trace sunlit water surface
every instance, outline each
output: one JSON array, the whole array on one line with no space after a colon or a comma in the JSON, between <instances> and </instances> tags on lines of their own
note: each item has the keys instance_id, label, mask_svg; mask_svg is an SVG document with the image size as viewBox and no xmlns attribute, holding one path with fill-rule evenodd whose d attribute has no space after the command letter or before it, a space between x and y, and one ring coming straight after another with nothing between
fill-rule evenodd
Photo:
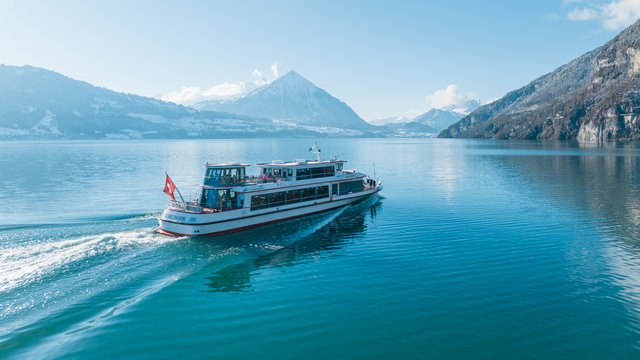
<instances>
[{"instance_id":1,"label":"sunlit water surface","mask_svg":"<svg viewBox=\"0 0 640 360\"><path fill-rule=\"evenodd\" d=\"M172 238L156 234L157 216L168 200L162 192L165 169L187 198L198 190L204 162L257 162L308 157L309 139L271 139L267 140L39 142L0 142L0 357L31 358L258 358L262 359L389 358L640 358L640 150L636 144L579 145L559 143L378 139L326 139L319 142L324 155L340 155L352 167L382 178L385 186L380 196L344 209L222 237L210 238Z\"/></svg>"}]
</instances>

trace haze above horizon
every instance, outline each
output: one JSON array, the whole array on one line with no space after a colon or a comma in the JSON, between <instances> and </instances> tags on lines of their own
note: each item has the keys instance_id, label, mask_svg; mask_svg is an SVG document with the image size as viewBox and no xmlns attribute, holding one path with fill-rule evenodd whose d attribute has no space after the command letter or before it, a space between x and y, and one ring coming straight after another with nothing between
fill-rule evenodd
<instances>
[{"instance_id":1,"label":"haze above horizon","mask_svg":"<svg viewBox=\"0 0 640 360\"><path fill-rule=\"evenodd\" d=\"M110 89L184 103L239 94L265 83L292 69L350 105L359 115L368 120L410 114L476 97L485 103L521 86L592 49L603 44L640 16L640 0L583 1L579 0L549 0L513 6L513 2L496 0L470 4L462 1L351 2L271 1L222 2L218 1L160 2L120 2L88 3L76 0L59 2L2 0L0 4L0 64L39 66Z\"/></svg>"}]
</instances>

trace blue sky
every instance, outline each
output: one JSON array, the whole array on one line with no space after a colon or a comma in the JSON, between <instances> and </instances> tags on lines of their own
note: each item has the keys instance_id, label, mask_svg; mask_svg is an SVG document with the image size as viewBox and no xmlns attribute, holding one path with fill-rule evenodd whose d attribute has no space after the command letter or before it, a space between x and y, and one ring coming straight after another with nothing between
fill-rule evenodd
<instances>
[{"instance_id":1,"label":"blue sky","mask_svg":"<svg viewBox=\"0 0 640 360\"><path fill-rule=\"evenodd\" d=\"M487 103L609 40L640 15L640 0L457 1L169 1L58 1L0 0L0 63L11 65L32 65L47 68L90 83L119 91L180 101L239 93L293 69L348 104L366 120L416 113L437 105L472 97Z\"/></svg>"}]
</instances>

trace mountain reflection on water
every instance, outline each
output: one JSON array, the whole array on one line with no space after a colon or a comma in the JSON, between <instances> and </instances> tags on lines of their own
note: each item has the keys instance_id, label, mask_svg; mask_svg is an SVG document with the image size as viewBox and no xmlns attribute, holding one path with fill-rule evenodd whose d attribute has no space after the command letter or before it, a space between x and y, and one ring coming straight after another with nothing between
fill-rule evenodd
<instances>
[{"instance_id":1,"label":"mountain reflection on water","mask_svg":"<svg viewBox=\"0 0 640 360\"><path fill-rule=\"evenodd\" d=\"M563 206L568 206L591 217L602 231L614 233L615 237L630 245L640 246L640 150L637 143L574 144L579 149L571 148L567 143L542 143L542 152L533 156L516 157L504 156L495 157L508 166L505 170L520 174L531 184L533 191L541 191L541 195L547 198L560 200ZM507 144L514 149L522 150L522 144Z\"/></svg>"},{"instance_id":2,"label":"mountain reflection on water","mask_svg":"<svg viewBox=\"0 0 640 360\"><path fill-rule=\"evenodd\" d=\"M236 292L249 291L251 287L251 275L263 268L273 268L290 266L314 260L322 253L330 253L341 247L348 241L365 232L367 228L367 220L372 221L376 216L382 205L380 198L376 197L348 207L334 219L330 222L311 234L291 244L270 253L236 264L228 266L214 272L206 278L208 287L207 292ZM277 230L281 231L289 223L280 223Z\"/></svg>"},{"instance_id":3,"label":"mountain reflection on water","mask_svg":"<svg viewBox=\"0 0 640 360\"><path fill-rule=\"evenodd\" d=\"M567 243L565 256L581 266L571 275L585 284L592 284L594 291L601 286L603 277L617 286L618 297L628 302L628 326L640 332L640 156L640 150L637 143L618 143L574 144L572 148L563 143L543 144L543 151L537 156L509 157L503 156L491 158L491 162L499 161L504 172L511 172L523 178L530 188L525 190L536 192L553 206L567 209L564 215L578 218L583 227L591 226L599 230L597 236L584 234ZM561 229L557 231L569 231L579 235L582 231L581 227ZM508 144L516 150L522 150L522 144Z\"/></svg>"}]
</instances>

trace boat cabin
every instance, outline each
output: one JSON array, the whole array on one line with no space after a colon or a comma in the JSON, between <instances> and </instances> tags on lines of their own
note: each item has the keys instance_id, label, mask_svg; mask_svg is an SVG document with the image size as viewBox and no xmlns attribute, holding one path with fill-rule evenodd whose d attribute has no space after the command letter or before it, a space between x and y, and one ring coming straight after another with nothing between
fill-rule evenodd
<instances>
[{"instance_id":1,"label":"boat cabin","mask_svg":"<svg viewBox=\"0 0 640 360\"><path fill-rule=\"evenodd\" d=\"M221 164L205 164L205 175L198 205L208 211L223 211L243 208L245 204L245 192L237 188L261 183L285 181L299 181L331 177L336 176L338 172L342 172L345 161L334 159L324 161L311 161L300 159L289 161L274 160L270 163L259 163L260 173L259 177L246 177L246 168L250 165L237 163ZM251 201L251 210L261 209L269 204L280 205L320 198L329 197L329 190L334 195L343 194L347 192L362 190L362 181L358 179L352 182L345 182L338 184L319 186L315 185L317 181L311 183L309 189L297 189L289 191L260 194L254 194L246 197L246 201ZM264 197L264 204L258 204ZM280 195L284 200L275 199Z\"/></svg>"},{"instance_id":2,"label":"boat cabin","mask_svg":"<svg viewBox=\"0 0 640 360\"><path fill-rule=\"evenodd\" d=\"M250 166L247 164L234 163L228 164L212 164L206 163L205 166L204 185L207 186L219 187L232 186L237 186L243 184L246 174L246 167Z\"/></svg>"},{"instance_id":3,"label":"boat cabin","mask_svg":"<svg viewBox=\"0 0 640 360\"><path fill-rule=\"evenodd\" d=\"M232 187L243 185L245 181L247 164L234 163L226 164L212 164L206 163L203 187L200 197L199 205L204 208L220 211L230 210L240 208L244 206L244 199L239 197Z\"/></svg>"},{"instance_id":4,"label":"boat cabin","mask_svg":"<svg viewBox=\"0 0 640 360\"><path fill-rule=\"evenodd\" d=\"M321 161L309 161L301 159L296 159L298 160L286 162L279 160L275 160L270 163L261 163L256 165L261 169L261 176L264 181L268 179L274 180L295 181L304 180L335 176L337 171L343 171L343 165L346 161L339 160Z\"/></svg>"}]
</instances>

